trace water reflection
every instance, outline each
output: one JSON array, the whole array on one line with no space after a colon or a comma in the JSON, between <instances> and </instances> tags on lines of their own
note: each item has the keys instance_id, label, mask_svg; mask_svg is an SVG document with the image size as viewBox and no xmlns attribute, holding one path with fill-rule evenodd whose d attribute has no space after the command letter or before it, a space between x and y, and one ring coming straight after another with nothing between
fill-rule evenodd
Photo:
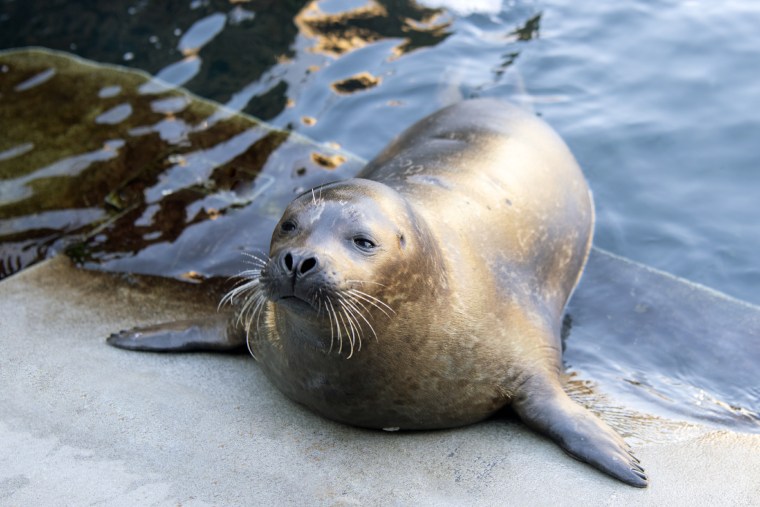
<instances>
[{"instance_id":1,"label":"water reflection","mask_svg":"<svg viewBox=\"0 0 760 507\"><path fill-rule=\"evenodd\" d=\"M692 421L708 421L714 425L760 433L760 384L756 372L760 359L760 308L727 297L721 294L595 249L581 283L569 305L568 312L572 317L572 330L568 338L564 358L571 371L580 372L585 379L591 379L628 406L639 407L644 411Z\"/></svg>"},{"instance_id":2,"label":"water reflection","mask_svg":"<svg viewBox=\"0 0 760 507\"><path fill-rule=\"evenodd\" d=\"M348 94L368 89L377 86L381 83L381 77L371 75L367 72L362 72L360 73L339 81L333 82L331 86L337 93L344 94Z\"/></svg>"},{"instance_id":3,"label":"water reflection","mask_svg":"<svg viewBox=\"0 0 760 507\"><path fill-rule=\"evenodd\" d=\"M296 16L295 21L302 34L314 41L311 51L336 57L382 39L399 39L400 41L393 49L394 54L399 56L418 48L437 45L451 35L451 21L441 9L432 9L420 6L413 2L378 0L369 0L360 6L351 7L335 12L330 10L330 5L326 6L327 12L323 11L319 1L312 1Z\"/></svg>"},{"instance_id":4,"label":"water reflection","mask_svg":"<svg viewBox=\"0 0 760 507\"><path fill-rule=\"evenodd\" d=\"M35 188L36 183L54 178L75 178L92 167L95 163L111 160L117 157L120 149L124 146L124 141L120 139L106 141L103 146L93 151L58 160L49 165L29 172L15 178L5 179L0 187L0 202L4 207L9 208L20 201L28 200L35 196ZM96 117L96 123L104 123L97 121L101 116Z\"/></svg>"},{"instance_id":5,"label":"water reflection","mask_svg":"<svg viewBox=\"0 0 760 507\"><path fill-rule=\"evenodd\" d=\"M144 70L172 84L183 84L192 91L220 102L226 102L246 84L261 79L270 68L293 55L291 48L298 31L292 19L307 4L306 0L279 0L275 2L258 0L237 4L224 0L177 0L133 2L121 1L107 3L77 1L53 3L42 0L29 0L22 2L4 2L0 25L0 48L39 46L68 51L99 62L119 63ZM285 105L284 88L280 87L265 97L264 104L252 104L247 112L266 118L276 115Z\"/></svg>"},{"instance_id":6,"label":"water reflection","mask_svg":"<svg viewBox=\"0 0 760 507\"><path fill-rule=\"evenodd\" d=\"M440 106L473 93L482 94L505 84L505 73L519 53L519 45L537 34L536 13L518 4L500 12L476 3L464 10L480 25L477 32L469 31L450 10L427 7L415 1L269 1L257 0L241 3L218 0L95 4L75 1L59 4L33 0L9 3L0 24L0 47L39 45L73 52L96 61L119 63L146 70L157 78L143 85L142 93L158 93L178 84L228 107L208 121L212 123L238 110L272 122L278 127L300 129L327 121L328 127L309 128L306 134L320 141L355 146L361 156L371 156L404 127ZM386 126L355 144L352 134L335 128L336 115L356 106L355 100L377 102L376 114L387 115ZM426 108L405 109L415 87L431 88L443 75L447 78L444 88L419 90L431 96ZM452 37L457 38L447 54L414 55L420 51L446 44ZM477 64L465 64L457 54L461 50L477 56ZM408 81L410 72L420 75L415 84ZM377 92L360 100L359 93Z\"/></svg>"},{"instance_id":7,"label":"water reflection","mask_svg":"<svg viewBox=\"0 0 760 507\"><path fill-rule=\"evenodd\" d=\"M7 45L39 44L70 49L101 60L137 65L154 73L153 79L119 81L114 73L71 71L68 63L57 66L4 64L4 92L17 103L4 105L5 120L32 130L9 135L0 145L2 187L2 219L33 211L88 210L97 205L104 209L96 224L100 233L75 249L80 259L114 259L127 251L138 256L142 247L177 240L188 226L223 215L228 208L244 207L250 198L277 186L266 178L256 181L268 157L287 139L287 135L244 126L236 112L256 112L287 129L302 130L332 148L308 154L292 177L308 182L311 171L340 169L347 157L329 151L348 144L368 155L427 109L404 110L406 84L394 81L394 67L419 64L405 59L419 50L443 44L453 33L454 16L441 9L424 7L412 1L330 1L231 4L211 1L125 4L119 25L114 7L73 2L62 5L32 2L10 5L0 24L15 30L0 30L0 41ZM88 220L70 219L64 231L13 230L20 243L4 256L4 276L65 245L60 238L87 233ZM378 130L334 128L347 120L343 111L368 98L391 112ZM227 103L225 108L191 106L189 97L171 90L180 84ZM531 18L505 36L512 42L523 37L519 33L535 33L537 22ZM518 53L512 50L510 60L495 62L497 82ZM369 58L376 70L353 66L367 59L367 51L382 58ZM121 246L113 240L111 231L123 239ZM44 32L33 28L44 22ZM441 105L430 100L428 109ZM38 238L28 241L18 234ZM253 46L257 51L238 51Z\"/></svg>"},{"instance_id":8,"label":"water reflection","mask_svg":"<svg viewBox=\"0 0 760 507\"><path fill-rule=\"evenodd\" d=\"M40 51L25 51L0 54L0 63L6 70L0 93L8 99L0 103L0 120L10 127L0 144L4 159L0 163L0 264L3 277L46 255L47 250L65 248L81 262L93 267L178 277L194 272L193 279L237 273L240 264L239 251L246 248L262 248L282 208L298 191L357 171L360 162L331 148L316 146L288 133L272 129L248 117L220 112L220 108L178 90L152 88L146 92L146 83L157 82L143 74L97 66L59 54ZM224 230L218 234L194 226L222 219L229 211L245 208L239 232ZM200 251L196 245L215 235L229 237L218 246L218 255ZM44 73L52 76L32 87L18 85ZM165 255L155 255L157 245L164 249Z\"/></svg>"},{"instance_id":9,"label":"water reflection","mask_svg":"<svg viewBox=\"0 0 760 507\"><path fill-rule=\"evenodd\" d=\"M47 81L55 75L55 69L49 68L33 76L14 86L14 91L18 92L22 92L30 89L34 87L42 84Z\"/></svg>"}]
</instances>

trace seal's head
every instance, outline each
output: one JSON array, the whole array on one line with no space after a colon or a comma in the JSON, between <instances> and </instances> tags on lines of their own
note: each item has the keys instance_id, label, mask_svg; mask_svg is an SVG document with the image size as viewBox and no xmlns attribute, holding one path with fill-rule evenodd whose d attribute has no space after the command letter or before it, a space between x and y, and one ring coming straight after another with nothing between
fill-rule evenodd
<instances>
[{"instance_id":1,"label":"seal's head","mask_svg":"<svg viewBox=\"0 0 760 507\"><path fill-rule=\"evenodd\" d=\"M413 289L399 290L400 286L412 284L419 270L418 259L427 259L430 241L424 227L404 197L385 184L363 179L350 179L316 188L300 195L288 206L273 233L268 260L259 270L256 288L260 304L248 304L248 308L269 313L280 336L300 336L305 343L327 350L347 351L349 356L361 347L362 337L376 338L384 326L395 317L396 311L394 307L402 303L398 295L405 294L412 298L417 291Z\"/></svg>"},{"instance_id":2,"label":"seal's head","mask_svg":"<svg viewBox=\"0 0 760 507\"><path fill-rule=\"evenodd\" d=\"M405 256L409 234L410 218L405 200L389 187L374 181L355 179L321 187L302 194L288 206L273 233L270 249L270 261L261 276L268 297L288 311L304 312L307 305L316 312L325 296L360 287L368 282L376 285L385 283L383 273L392 273Z\"/></svg>"}]
</instances>

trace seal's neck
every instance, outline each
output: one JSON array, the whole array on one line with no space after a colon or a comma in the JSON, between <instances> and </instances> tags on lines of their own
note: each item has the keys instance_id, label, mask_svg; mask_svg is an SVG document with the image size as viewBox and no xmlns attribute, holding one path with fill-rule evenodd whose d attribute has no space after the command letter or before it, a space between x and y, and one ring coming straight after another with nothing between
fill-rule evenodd
<instances>
[{"instance_id":1,"label":"seal's neck","mask_svg":"<svg viewBox=\"0 0 760 507\"><path fill-rule=\"evenodd\" d=\"M325 316L323 312L318 313L312 310L298 311L288 308L281 304L274 303L269 307L272 314L276 333L283 347L288 348L293 347L320 350L329 349L329 334L325 337Z\"/></svg>"}]
</instances>

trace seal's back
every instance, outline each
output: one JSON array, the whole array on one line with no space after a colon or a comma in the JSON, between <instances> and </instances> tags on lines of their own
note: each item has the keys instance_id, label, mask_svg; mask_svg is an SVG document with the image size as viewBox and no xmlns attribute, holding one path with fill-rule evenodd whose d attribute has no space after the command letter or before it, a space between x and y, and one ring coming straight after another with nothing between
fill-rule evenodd
<instances>
[{"instance_id":1,"label":"seal's back","mask_svg":"<svg viewBox=\"0 0 760 507\"><path fill-rule=\"evenodd\" d=\"M474 99L450 106L420 121L408 129L367 165L359 176L385 183L406 197L429 222L444 248L458 237L471 247L467 250L483 253L476 261L489 266L490 277L476 283L494 282L497 286L521 293L520 297L532 297L532 287L542 286L542 296L559 317L581 273L591 245L594 216L591 195L581 170L565 143L552 129L536 116L508 103L491 99ZM462 250L458 244L443 252L458 265Z\"/></svg>"}]
</instances>

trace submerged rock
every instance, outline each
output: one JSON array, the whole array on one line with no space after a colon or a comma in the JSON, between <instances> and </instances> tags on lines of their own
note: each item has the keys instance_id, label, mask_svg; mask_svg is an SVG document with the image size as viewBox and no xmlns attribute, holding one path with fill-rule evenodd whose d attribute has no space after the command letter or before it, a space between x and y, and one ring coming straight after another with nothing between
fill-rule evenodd
<instances>
[{"instance_id":1,"label":"submerged rock","mask_svg":"<svg viewBox=\"0 0 760 507\"><path fill-rule=\"evenodd\" d=\"M0 140L0 273L6 276L63 248L83 265L92 268L185 278L192 271L199 277L226 276L239 272L240 251L266 248L272 227L293 195L316 185L351 175L360 169L362 160L330 147L317 145L298 135L270 127L255 118L232 111L135 70L95 63L62 53L39 48L0 52L0 126L5 134Z\"/></svg>"}]
</instances>

